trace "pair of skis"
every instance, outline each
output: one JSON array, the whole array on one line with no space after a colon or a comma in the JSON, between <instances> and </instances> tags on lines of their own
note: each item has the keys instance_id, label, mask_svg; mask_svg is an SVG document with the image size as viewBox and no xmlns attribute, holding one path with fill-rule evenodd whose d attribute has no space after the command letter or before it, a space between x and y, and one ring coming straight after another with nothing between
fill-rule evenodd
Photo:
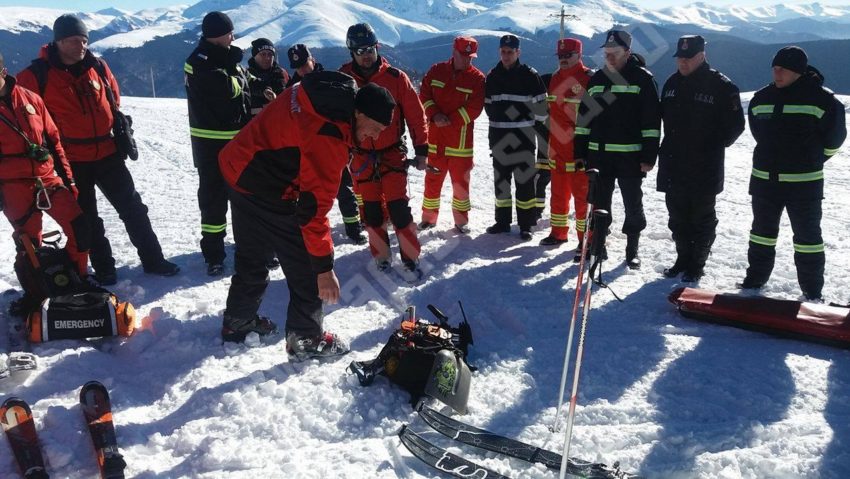
<instances>
[{"instance_id":1,"label":"pair of skis","mask_svg":"<svg viewBox=\"0 0 850 479\"><path fill-rule=\"evenodd\" d=\"M95 450L102 479L123 479L126 464L118 450L112 417L110 400L107 389L98 381L90 381L83 386L80 393L80 403ZM24 478L29 479L44 479L49 478L45 465L30 407L23 399L12 397L6 400L0 408L0 421L8 439L16 461Z\"/></svg>"},{"instance_id":2,"label":"pair of skis","mask_svg":"<svg viewBox=\"0 0 850 479\"><path fill-rule=\"evenodd\" d=\"M486 431L448 417L437 411L421 404L418 415L431 427L438 432L461 443L532 463L541 464L553 470L561 469L562 455L517 440ZM459 455L450 452L428 441L405 425L399 433L400 440L416 457L438 470L460 478L495 479L511 479L506 476L475 463ZM617 462L611 467L604 464L591 462L571 458L566 462L568 477L592 479L640 479L638 476L621 471Z\"/></svg>"}]
</instances>

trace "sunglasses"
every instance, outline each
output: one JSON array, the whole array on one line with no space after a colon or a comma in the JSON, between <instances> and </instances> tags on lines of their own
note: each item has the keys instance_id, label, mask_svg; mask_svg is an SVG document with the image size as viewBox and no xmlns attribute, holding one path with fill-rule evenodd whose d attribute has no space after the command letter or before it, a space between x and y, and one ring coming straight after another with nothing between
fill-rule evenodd
<instances>
[{"instance_id":1,"label":"sunglasses","mask_svg":"<svg viewBox=\"0 0 850 479\"><path fill-rule=\"evenodd\" d=\"M568 52L570 53L559 54L558 57L560 59L569 59L578 54L575 52Z\"/></svg>"},{"instance_id":2,"label":"sunglasses","mask_svg":"<svg viewBox=\"0 0 850 479\"><path fill-rule=\"evenodd\" d=\"M368 47L363 47L355 49L353 51L355 55L360 56L371 54L375 53L376 49L376 46L366 46Z\"/></svg>"}]
</instances>

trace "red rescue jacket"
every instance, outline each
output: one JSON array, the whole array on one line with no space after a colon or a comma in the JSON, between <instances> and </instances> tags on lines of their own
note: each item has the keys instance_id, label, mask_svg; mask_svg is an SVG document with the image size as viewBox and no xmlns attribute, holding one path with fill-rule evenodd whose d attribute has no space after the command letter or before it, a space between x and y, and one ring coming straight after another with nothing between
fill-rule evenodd
<instances>
[{"instance_id":1,"label":"red rescue jacket","mask_svg":"<svg viewBox=\"0 0 850 479\"><path fill-rule=\"evenodd\" d=\"M9 76L6 80L9 91L7 97L11 102L11 109L5 99L0 100L0 114L18 128L33 143L43 146L45 137L55 149L57 158L51 155L47 161L41 162L27 156L27 141L4 122L0 122L0 181L41 178L43 180L54 180L49 182L45 181L46 186L58 184L56 170L65 178L72 179L73 175L59 139L59 133L44 104L40 97L34 93L17 85L14 78Z\"/></svg>"},{"instance_id":2,"label":"red rescue jacket","mask_svg":"<svg viewBox=\"0 0 850 479\"><path fill-rule=\"evenodd\" d=\"M415 90L407 75L402 71L390 65L384 57L378 57L379 66L377 71L367 79L360 76L354 67L354 61L341 66L340 71L353 77L359 87L363 86L368 83L374 83L388 90L396 102L392 124L383 131L376 140L370 144L370 149L383 150L398 144L405 131L405 123L411 132L415 153L423 156L427 154L428 132L427 121L423 107Z\"/></svg>"},{"instance_id":3,"label":"red rescue jacket","mask_svg":"<svg viewBox=\"0 0 850 479\"><path fill-rule=\"evenodd\" d=\"M485 75L478 69L471 65L466 71L456 71L453 65L453 60L434 64L423 79L420 91L420 97L429 122L429 152L440 156L457 157L473 157L473 137L474 121L481 113L484 107L485 85ZM433 116L442 113L449 117L450 126L440 127L433 123Z\"/></svg>"},{"instance_id":4,"label":"red rescue jacket","mask_svg":"<svg viewBox=\"0 0 850 479\"><path fill-rule=\"evenodd\" d=\"M107 78L114 94L116 102L120 105L120 97L118 84L104 60L96 58L90 51L86 52L85 58L78 63L69 67L62 64L58 56L55 45L51 43L42 47L39 58L48 61L47 80L41 95L60 132L61 138L69 161L74 162L97 161L117 152L114 140L111 135L113 123L113 115L100 76L94 67L97 61L103 62ZM37 77L30 66L19 73L17 79L20 85L35 92L41 92Z\"/></svg>"},{"instance_id":5,"label":"red rescue jacket","mask_svg":"<svg viewBox=\"0 0 850 479\"><path fill-rule=\"evenodd\" d=\"M353 145L351 124L356 87L352 78L338 72L317 72L304 78L301 82L286 89L251 121L219 153L219 165L224 179L237 191L275 201L292 201L293 213L298 215L303 239L310 256L313 269L319 274L333 269L333 245L327 216L337 195L342 171L349 159L350 149Z\"/></svg>"},{"instance_id":6,"label":"red rescue jacket","mask_svg":"<svg viewBox=\"0 0 850 479\"><path fill-rule=\"evenodd\" d=\"M580 63L568 69L559 69L553 74L548 87L548 99L550 110L549 154L549 165L552 170L556 168L560 171L575 172L574 144L575 128L578 109L590 78L592 71Z\"/></svg>"}]
</instances>

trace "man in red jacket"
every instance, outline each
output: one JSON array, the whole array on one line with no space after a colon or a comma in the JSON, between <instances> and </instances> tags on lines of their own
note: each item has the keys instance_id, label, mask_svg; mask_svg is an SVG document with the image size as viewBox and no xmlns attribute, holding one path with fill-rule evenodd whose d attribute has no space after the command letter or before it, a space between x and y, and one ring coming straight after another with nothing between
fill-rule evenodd
<instances>
[{"instance_id":1,"label":"man in red jacket","mask_svg":"<svg viewBox=\"0 0 850 479\"><path fill-rule=\"evenodd\" d=\"M17 239L22 234L29 236L35 245L40 245L42 234L42 213L45 212L59 224L67 238L65 249L76 266L81 277L85 277L87 272L89 233L85 218L75 200L77 192L72 171L60 142L60 135L43 102L36 94L17 85L14 77L8 75L3 59L0 54L0 208L14 228L13 237ZM42 143L45 137L48 143Z\"/></svg>"},{"instance_id":2,"label":"man in red jacket","mask_svg":"<svg viewBox=\"0 0 850 479\"><path fill-rule=\"evenodd\" d=\"M165 276L175 275L179 270L178 266L164 259L158 239L151 226L147 208L135 188L133 179L124 162L125 156L118 152L112 135L113 116L106 89L112 89L117 108L120 104L118 84L104 61L94 56L88 49L88 30L82 21L72 15L62 15L54 22L54 41L42 47L39 58L33 61L31 66L19 73L17 79L20 85L41 95L58 128L80 192L78 201L91 227L91 259L96 279L105 286L117 282L114 259L110 243L106 236L102 219L98 215L95 184L117 211L140 258L145 272ZM97 72L102 67L103 74Z\"/></svg>"},{"instance_id":3,"label":"man in red jacket","mask_svg":"<svg viewBox=\"0 0 850 479\"><path fill-rule=\"evenodd\" d=\"M425 170L428 147L428 132L426 116L421 102L407 75L400 70L391 66L386 59L378 55L378 42L374 31L370 25L361 22L348 28L346 42L353 60L342 66L339 70L354 77L360 87L372 83L388 89L397 104L392 124L383 131L379 137L357 145L350 167L354 181L355 193L361 195L364 204L363 208L371 252L380 271L390 271L391 256L385 209L398 237L405 279L411 282L417 281L423 276L418 264L420 249L416 226L409 207L407 192L406 153L404 130L405 123L411 132L417 168Z\"/></svg>"},{"instance_id":4,"label":"man in red jacket","mask_svg":"<svg viewBox=\"0 0 850 479\"><path fill-rule=\"evenodd\" d=\"M576 258L580 260L580 253L586 226L588 180L582 162L577 162L573 155L576 115L592 71L582 64L582 43L579 39L566 38L558 41L557 50L559 69L552 77L548 86L548 100L550 108L549 147L549 164L551 172L551 234L539 242L544 246L557 245L568 241L570 200L571 195L575 205L575 227L579 243Z\"/></svg>"},{"instance_id":5,"label":"man in red jacket","mask_svg":"<svg viewBox=\"0 0 850 479\"><path fill-rule=\"evenodd\" d=\"M452 208L455 226L459 233L468 233L468 213L471 208L469 197L470 173L473 167L473 141L474 121L482 112L484 105L485 75L471 63L477 57L478 43L473 37L458 36L454 41L451 60L433 65L424 78L419 93L429 121L429 154L428 163L435 168L426 172L421 222L418 227L424 230L435 226L438 218L442 185L447 172L451 177L453 193Z\"/></svg>"},{"instance_id":6,"label":"man in red jacket","mask_svg":"<svg viewBox=\"0 0 850 479\"><path fill-rule=\"evenodd\" d=\"M269 281L265 260L270 246L280 261L290 294L286 325L287 350L296 360L343 354L349 349L337 336L322 330L322 302L337 303L340 292L339 282L333 270L334 258L328 214L338 191L342 172L354 144L374 140L391 122L395 104L387 90L371 83L357 90L355 81L344 73L327 71L306 75L301 82L285 90L223 148L218 158L221 172L231 189L232 223L236 245L235 268L224 314L222 336L225 341L243 341L250 332L265 337L278 331L275 324L257 313Z\"/></svg>"}]
</instances>

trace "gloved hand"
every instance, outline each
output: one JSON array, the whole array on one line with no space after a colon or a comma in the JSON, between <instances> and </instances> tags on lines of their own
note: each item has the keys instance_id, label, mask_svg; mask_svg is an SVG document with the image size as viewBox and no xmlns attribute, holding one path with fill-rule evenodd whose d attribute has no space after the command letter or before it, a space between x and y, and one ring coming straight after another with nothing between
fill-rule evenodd
<instances>
[{"instance_id":1,"label":"gloved hand","mask_svg":"<svg viewBox=\"0 0 850 479\"><path fill-rule=\"evenodd\" d=\"M416 168L421 171L425 170L427 165L427 156L422 155L418 155L414 157L414 159L416 163Z\"/></svg>"}]
</instances>

